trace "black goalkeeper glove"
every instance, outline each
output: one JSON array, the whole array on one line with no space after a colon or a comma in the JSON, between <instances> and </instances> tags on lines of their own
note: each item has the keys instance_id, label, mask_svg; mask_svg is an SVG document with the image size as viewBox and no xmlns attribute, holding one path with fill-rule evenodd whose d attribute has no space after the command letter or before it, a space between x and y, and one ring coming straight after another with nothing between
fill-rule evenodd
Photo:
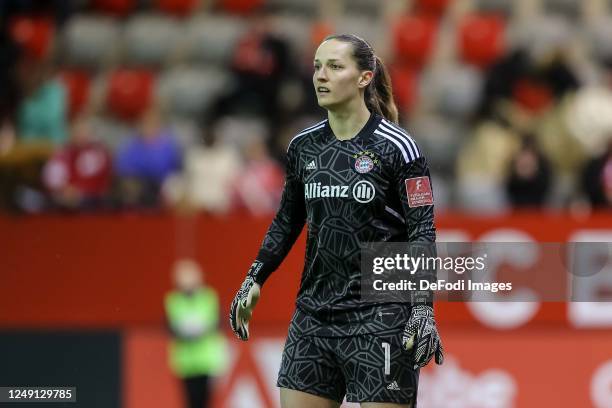
<instances>
[{"instance_id":1,"label":"black goalkeeper glove","mask_svg":"<svg viewBox=\"0 0 612 408\"><path fill-rule=\"evenodd\" d=\"M405 327L402 342L406 351L414 350L414 368L426 366L435 354L435 360L438 365L442 365L444 358L443 348L434 318L434 312L432 307L424 305L418 305L413 307L408 322Z\"/></svg>"},{"instance_id":2,"label":"black goalkeeper glove","mask_svg":"<svg viewBox=\"0 0 612 408\"><path fill-rule=\"evenodd\" d=\"M260 285L256 283L249 270L249 273L234 298L230 307L229 319L231 328L232 330L238 338L244 341L248 340L249 336L249 322L252 316L253 310L260 296Z\"/></svg>"}]
</instances>

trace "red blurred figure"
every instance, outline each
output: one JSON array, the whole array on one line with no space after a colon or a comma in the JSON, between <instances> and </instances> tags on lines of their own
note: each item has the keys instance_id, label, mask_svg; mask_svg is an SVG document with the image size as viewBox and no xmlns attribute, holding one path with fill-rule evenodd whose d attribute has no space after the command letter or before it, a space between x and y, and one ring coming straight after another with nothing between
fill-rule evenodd
<instances>
[{"instance_id":1,"label":"red blurred figure","mask_svg":"<svg viewBox=\"0 0 612 408\"><path fill-rule=\"evenodd\" d=\"M52 157L45 167L43 174L43 182L51 192L55 203L61 207L73 209L88 209L100 207L104 202L111 183L111 157L106 147L102 144L93 140L88 117L82 116L75 119L73 124L69 143Z\"/></svg>"},{"instance_id":2,"label":"red blurred figure","mask_svg":"<svg viewBox=\"0 0 612 408\"><path fill-rule=\"evenodd\" d=\"M10 33L15 42L22 46L29 56L39 60L44 60L50 53L54 32L54 25L48 18L40 17L33 17L21 16L13 19L10 24Z\"/></svg>"},{"instance_id":3,"label":"red blurred figure","mask_svg":"<svg viewBox=\"0 0 612 408\"><path fill-rule=\"evenodd\" d=\"M404 64L409 64L418 67L423 66L428 60L436 41L438 24L434 18L426 16L406 16L399 20L393 28L393 32L395 55L396 59Z\"/></svg>"},{"instance_id":4,"label":"red blurred figure","mask_svg":"<svg viewBox=\"0 0 612 408\"><path fill-rule=\"evenodd\" d=\"M59 73L59 77L67 91L68 96L69 114L71 118L80 113L87 103L89 99L90 91L90 77L86 72L79 70L65 70Z\"/></svg>"},{"instance_id":5,"label":"red blurred figure","mask_svg":"<svg viewBox=\"0 0 612 408\"><path fill-rule=\"evenodd\" d=\"M460 26L458 36L460 54L463 60L479 67L484 68L488 66L503 55L505 46L504 36L505 32L505 22L503 18L497 15L476 15L467 16Z\"/></svg>"},{"instance_id":6,"label":"red blurred figure","mask_svg":"<svg viewBox=\"0 0 612 408\"><path fill-rule=\"evenodd\" d=\"M138 118L150 105L152 100L155 77L150 71L142 70L120 69L111 74L109 81L107 95L107 108L114 114L120 118L128 120L132 120Z\"/></svg>"}]
</instances>

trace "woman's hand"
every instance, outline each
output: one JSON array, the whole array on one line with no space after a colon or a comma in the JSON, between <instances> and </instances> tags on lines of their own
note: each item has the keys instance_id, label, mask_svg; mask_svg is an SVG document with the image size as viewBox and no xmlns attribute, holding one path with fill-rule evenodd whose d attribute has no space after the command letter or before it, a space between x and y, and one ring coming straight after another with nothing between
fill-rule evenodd
<instances>
[{"instance_id":1,"label":"woman's hand","mask_svg":"<svg viewBox=\"0 0 612 408\"><path fill-rule=\"evenodd\" d=\"M433 308L425 305L417 305L412 308L411 315L405 327L402 342L406 351L414 350L414 356L415 368L426 366L435 354L435 360L438 365L442 365L444 358L443 348L434 318Z\"/></svg>"},{"instance_id":2,"label":"woman's hand","mask_svg":"<svg viewBox=\"0 0 612 408\"><path fill-rule=\"evenodd\" d=\"M251 276L247 276L237 293L232 302L230 309L229 319L232 330L238 338L244 341L248 340L249 336L249 322L252 316L252 312L260 297L260 285L256 283Z\"/></svg>"}]
</instances>

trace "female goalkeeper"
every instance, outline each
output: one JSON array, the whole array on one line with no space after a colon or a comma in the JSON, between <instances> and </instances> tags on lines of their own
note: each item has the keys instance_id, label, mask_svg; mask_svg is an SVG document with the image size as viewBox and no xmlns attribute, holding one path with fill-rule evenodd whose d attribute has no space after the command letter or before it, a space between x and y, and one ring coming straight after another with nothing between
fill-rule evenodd
<instances>
[{"instance_id":1,"label":"female goalkeeper","mask_svg":"<svg viewBox=\"0 0 612 408\"><path fill-rule=\"evenodd\" d=\"M249 338L248 324L264 283L286 256L306 223L308 227L305 262L293 317L290 324L277 384L280 388L281 405L286 408L338 407L346 395L348 401L361 403L362 407L416 407L419 367L426 365L434 355L438 365L443 362L443 350L434 319L432 303L366 303L360 297L360 245L369 242L434 242L433 197L427 161L410 135L399 126L387 70L368 43L355 35L335 35L326 38L317 49L314 59L313 81L319 105L327 110L327 119L303 130L293 137L288 146L286 179L280 207L264 239L258 254L231 305L230 320L232 329L242 341Z\"/></svg>"}]
</instances>

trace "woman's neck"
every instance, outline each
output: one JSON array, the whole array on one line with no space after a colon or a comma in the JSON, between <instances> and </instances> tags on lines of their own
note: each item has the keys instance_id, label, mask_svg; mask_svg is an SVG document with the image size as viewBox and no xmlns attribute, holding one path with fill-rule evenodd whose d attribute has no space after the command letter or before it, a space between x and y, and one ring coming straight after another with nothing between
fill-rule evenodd
<instances>
[{"instance_id":1,"label":"woman's neck","mask_svg":"<svg viewBox=\"0 0 612 408\"><path fill-rule=\"evenodd\" d=\"M347 106L345 109L339 110L328 110L328 118L330 126L335 136L339 140L349 140L356 136L361 129L365 126L370 117L370 113L362 99L356 107Z\"/></svg>"}]
</instances>

